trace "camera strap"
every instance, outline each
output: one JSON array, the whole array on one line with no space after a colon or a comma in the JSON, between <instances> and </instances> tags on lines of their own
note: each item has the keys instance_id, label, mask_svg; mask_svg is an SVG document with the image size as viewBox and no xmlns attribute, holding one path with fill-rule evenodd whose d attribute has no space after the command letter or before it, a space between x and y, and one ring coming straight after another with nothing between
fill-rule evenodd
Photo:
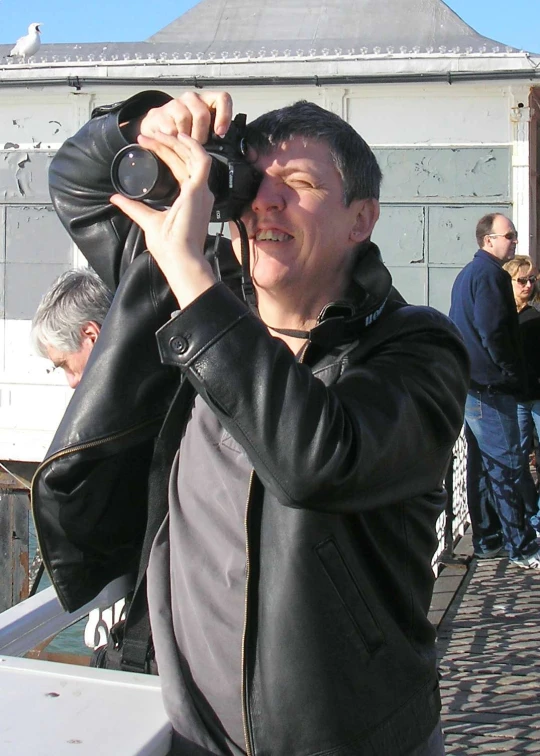
<instances>
[{"instance_id":1,"label":"camera strap","mask_svg":"<svg viewBox=\"0 0 540 756\"><path fill-rule=\"evenodd\" d=\"M221 270L219 262L219 248L223 238L223 234L224 224L222 224L220 232L216 233L214 240L214 244L212 252L212 260L211 262L214 274L218 282L222 280Z\"/></svg>"},{"instance_id":2,"label":"camera strap","mask_svg":"<svg viewBox=\"0 0 540 756\"><path fill-rule=\"evenodd\" d=\"M355 289L354 306L347 301L331 303L324 308L316 325L308 331L267 326L274 332L291 337L309 341L315 344L323 345L342 343L348 341L362 330L372 325L382 314L392 287L392 278L381 258L378 247L369 240L360 248L356 266L352 276L352 283ZM241 219L233 219L238 229L241 243L241 286L242 296L245 302L258 317L257 294L251 277L250 268L249 241L246 228ZM218 255L219 242L223 234L217 234L214 246L214 267L217 268L216 277L221 280Z\"/></svg>"},{"instance_id":3,"label":"camera strap","mask_svg":"<svg viewBox=\"0 0 540 756\"><path fill-rule=\"evenodd\" d=\"M378 247L370 241L359 251L357 263L353 272L351 284L354 290L352 301L345 300L329 303L320 314L316 325L309 331L271 327L273 331L291 337L307 340L314 344L325 346L348 342L359 335L361 331L373 325L382 314L392 289L392 277L382 261Z\"/></svg>"},{"instance_id":4,"label":"camera strap","mask_svg":"<svg viewBox=\"0 0 540 756\"><path fill-rule=\"evenodd\" d=\"M244 300L251 310L258 314L256 293L251 276L250 269L249 242L246 228L244 223L239 219L234 219L234 222L238 229L241 243L241 266L242 270L241 279L241 287Z\"/></svg>"}]
</instances>

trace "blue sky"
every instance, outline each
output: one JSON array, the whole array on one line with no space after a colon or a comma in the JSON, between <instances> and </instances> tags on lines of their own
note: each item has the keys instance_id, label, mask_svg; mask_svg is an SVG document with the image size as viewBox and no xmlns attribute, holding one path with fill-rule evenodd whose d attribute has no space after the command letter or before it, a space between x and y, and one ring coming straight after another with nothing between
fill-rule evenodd
<instances>
[{"instance_id":1,"label":"blue sky","mask_svg":"<svg viewBox=\"0 0 540 756\"><path fill-rule=\"evenodd\" d=\"M29 24L33 22L43 22L42 39L44 43L70 42L142 41L172 21L195 4L195 0L115 0L87 0L80 3L71 0L0 0L0 44L11 43L24 34ZM447 4L478 32L505 44L531 51L540 52L540 0L450 0Z\"/></svg>"}]
</instances>

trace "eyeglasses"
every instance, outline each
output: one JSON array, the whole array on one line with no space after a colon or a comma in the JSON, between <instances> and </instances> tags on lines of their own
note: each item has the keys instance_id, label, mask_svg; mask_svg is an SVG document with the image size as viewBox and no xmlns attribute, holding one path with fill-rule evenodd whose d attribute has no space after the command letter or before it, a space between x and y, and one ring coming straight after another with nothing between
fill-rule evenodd
<instances>
[{"instance_id":1,"label":"eyeglasses","mask_svg":"<svg viewBox=\"0 0 540 756\"><path fill-rule=\"evenodd\" d=\"M487 236L492 237L503 237L507 239L508 240L517 240L518 236L517 232L508 232L504 234L500 233L492 233L487 235Z\"/></svg>"},{"instance_id":2,"label":"eyeglasses","mask_svg":"<svg viewBox=\"0 0 540 756\"><path fill-rule=\"evenodd\" d=\"M525 286L528 282L532 285L536 283L537 279L537 275L530 275L532 276L524 277L520 277L513 280L517 281L520 285Z\"/></svg>"}]
</instances>

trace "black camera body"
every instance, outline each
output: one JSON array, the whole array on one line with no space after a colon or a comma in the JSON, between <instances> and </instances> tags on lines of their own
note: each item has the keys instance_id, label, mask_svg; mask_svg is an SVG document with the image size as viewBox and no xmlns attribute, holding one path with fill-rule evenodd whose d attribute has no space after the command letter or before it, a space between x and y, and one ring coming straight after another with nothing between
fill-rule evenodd
<instances>
[{"instance_id":1,"label":"black camera body","mask_svg":"<svg viewBox=\"0 0 540 756\"><path fill-rule=\"evenodd\" d=\"M231 124L225 136L221 138L212 133L204 148L212 159L208 182L209 187L215 198L211 216L211 222L222 222L238 219L246 207L254 198L262 177L246 159L246 114L238 114ZM153 153L137 144L130 144L123 148L115 155L111 167L111 180L115 191L129 198L163 206L170 206L180 193L180 187L166 164Z\"/></svg>"}]
</instances>

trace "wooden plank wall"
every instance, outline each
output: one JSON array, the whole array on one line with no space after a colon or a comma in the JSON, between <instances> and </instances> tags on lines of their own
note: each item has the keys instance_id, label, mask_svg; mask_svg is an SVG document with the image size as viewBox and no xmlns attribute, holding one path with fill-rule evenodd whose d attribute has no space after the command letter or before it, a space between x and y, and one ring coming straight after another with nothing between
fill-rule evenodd
<instances>
[{"instance_id":1,"label":"wooden plank wall","mask_svg":"<svg viewBox=\"0 0 540 756\"><path fill-rule=\"evenodd\" d=\"M29 585L29 498L27 491L14 486L10 487L0 482L0 613L28 597Z\"/></svg>"}]
</instances>

